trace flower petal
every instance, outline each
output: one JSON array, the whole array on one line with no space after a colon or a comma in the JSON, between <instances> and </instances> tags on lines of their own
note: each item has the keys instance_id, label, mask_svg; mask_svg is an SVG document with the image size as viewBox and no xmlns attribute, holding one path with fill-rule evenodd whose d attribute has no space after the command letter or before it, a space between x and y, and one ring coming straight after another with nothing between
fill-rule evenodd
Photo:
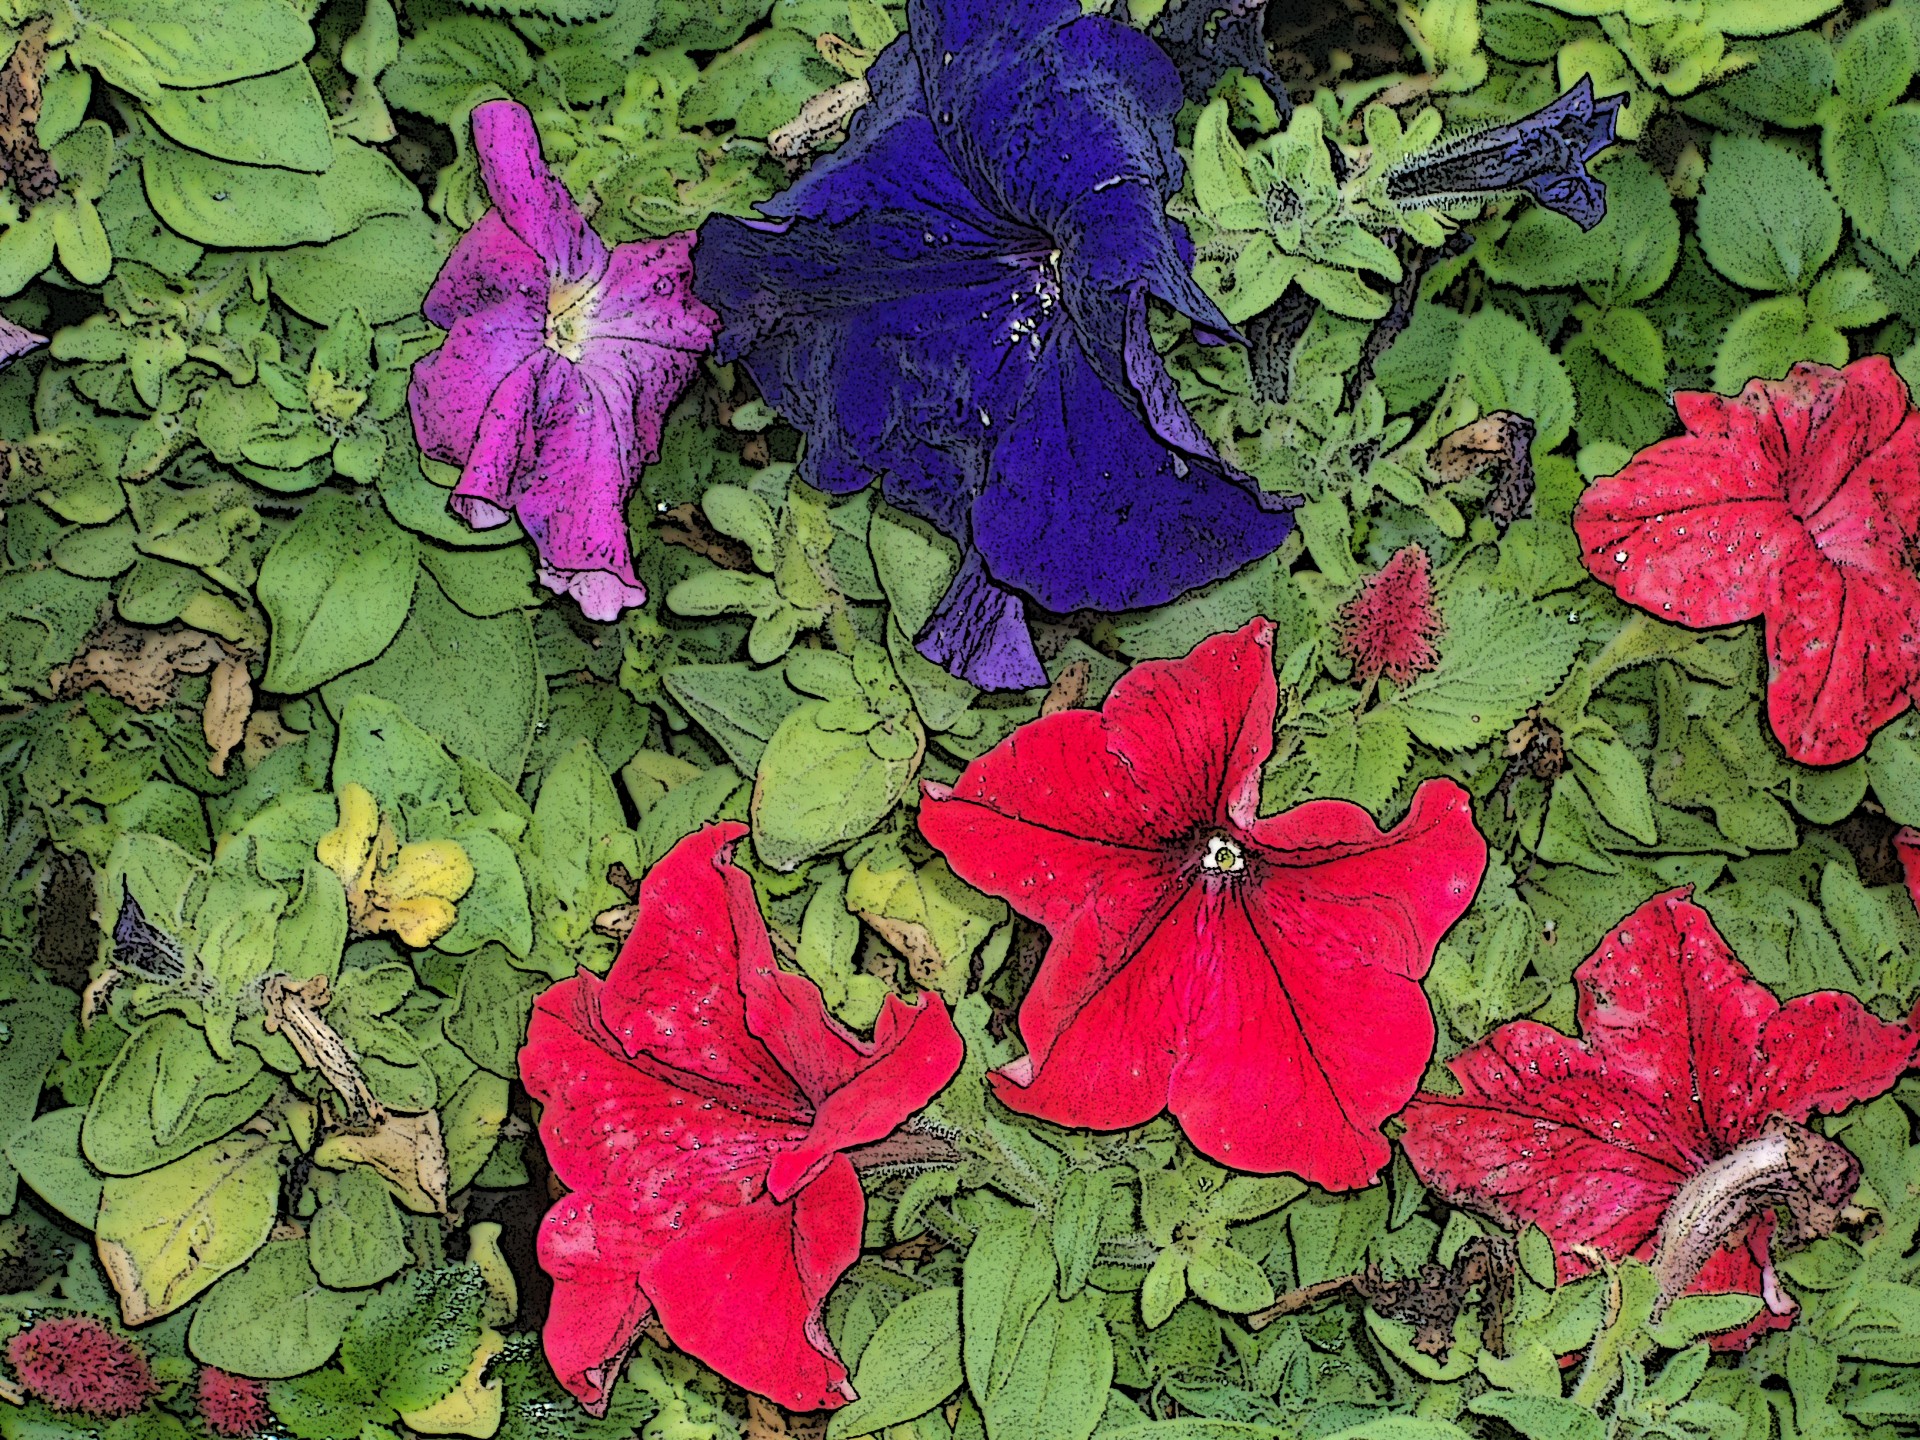
<instances>
[{"instance_id":1,"label":"flower petal","mask_svg":"<svg viewBox=\"0 0 1920 1440\"><path fill-rule=\"evenodd\" d=\"M734 1382L791 1410L833 1409L853 1397L846 1372L826 1336L820 1312L829 1290L859 1256L865 1213L864 1196L850 1163L835 1156L819 1176L788 1203L764 1198L691 1227L644 1266L641 1279L673 1341Z\"/></svg>"},{"instance_id":2,"label":"flower petal","mask_svg":"<svg viewBox=\"0 0 1920 1440\"><path fill-rule=\"evenodd\" d=\"M636 341L698 355L710 349L719 318L692 293L692 250L697 237L691 230L654 240L630 242L613 247L591 321L594 336L625 341Z\"/></svg>"},{"instance_id":3,"label":"flower petal","mask_svg":"<svg viewBox=\"0 0 1920 1440\"><path fill-rule=\"evenodd\" d=\"M48 343L47 337L20 326L0 315L0 369L4 369L15 360Z\"/></svg>"},{"instance_id":4,"label":"flower petal","mask_svg":"<svg viewBox=\"0 0 1920 1440\"><path fill-rule=\"evenodd\" d=\"M536 259L493 212L488 212L458 245L427 298L427 317L450 331L442 346L415 363L408 397L417 440L425 454L444 463L465 465L471 453L488 404L507 376L541 352L545 312L545 284Z\"/></svg>"},{"instance_id":5,"label":"flower petal","mask_svg":"<svg viewBox=\"0 0 1920 1440\"><path fill-rule=\"evenodd\" d=\"M634 1232L618 1222L604 1231L594 1223L592 1201L570 1195L551 1208L538 1233L539 1264L555 1281L542 1337L546 1358L564 1387L593 1415L605 1414L613 1383L653 1306L639 1284L638 1267L642 1252L630 1243Z\"/></svg>"},{"instance_id":6,"label":"flower petal","mask_svg":"<svg viewBox=\"0 0 1920 1440\"><path fill-rule=\"evenodd\" d=\"M1815 1112L1832 1114L1887 1092L1912 1065L1920 1035L1912 1025L1881 1021L1851 995L1829 991L1797 997L1786 1002L1763 1025L1745 1084L1732 1089L1721 1109L1721 1123L1728 1133L1751 1134L1774 1112L1803 1123Z\"/></svg>"},{"instance_id":7,"label":"flower petal","mask_svg":"<svg viewBox=\"0 0 1920 1440\"><path fill-rule=\"evenodd\" d=\"M1782 381L1751 380L1731 405L1752 415L1753 436L1785 475L1789 501L1795 514L1808 518L1821 508L1855 469L1893 437L1909 415L1909 391L1886 356L1868 356L1840 370L1814 362L1797 363Z\"/></svg>"},{"instance_id":8,"label":"flower petal","mask_svg":"<svg viewBox=\"0 0 1920 1440\"><path fill-rule=\"evenodd\" d=\"M980 688L990 690L1024 690L1047 684L1047 677L1036 652L1020 597L992 582L978 553L970 549L932 616L914 643L921 655Z\"/></svg>"},{"instance_id":9,"label":"flower petal","mask_svg":"<svg viewBox=\"0 0 1920 1440\"><path fill-rule=\"evenodd\" d=\"M497 209L489 209L460 239L439 272L423 304L423 312L434 325L451 330L458 321L506 306L518 324L529 326L537 344L545 318L550 283L542 259L512 229Z\"/></svg>"},{"instance_id":10,"label":"flower petal","mask_svg":"<svg viewBox=\"0 0 1920 1440\"><path fill-rule=\"evenodd\" d=\"M1048 338L1022 407L993 449L991 473L971 508L972 538L998 583L1026 591L1051 611L1120 610L1157 605L1233 572L1276 549L1292 531L1291 503L1230 480L1219 468L1171 450L1131 403L1108 389L1071 333Z\"/></svg>"},{"instance_id":11,"label":"flower petal","mask_svg":"<svg viewBox=\"0 0 1920 1440\"><path fill-rule=\"evenodd\" d=\"M1920 683L1920 583L1910 571L1885 565L1871 569L1839 562L1810 550L1777 568L1767 609L1768 709L1771 726L1790 756L1806 764L1839 764L1862 754L1876 729L1907 709L1915 686Z\"/></svg>"},{"instance_id":12,"label":"flower petal","mask_svg":"<svg viewBox=\"0 0 1920 1440\"><path fill-rule=\"evenodd\" d=\"M472 113L473 133L481 177L489 196L511 230L545 262L550 281L573 282L599 278L607 264L606 246L589 226L566 189L545 163L530 112L516 101L496 99L477 106Z\"/></svg>"}]
</instances>

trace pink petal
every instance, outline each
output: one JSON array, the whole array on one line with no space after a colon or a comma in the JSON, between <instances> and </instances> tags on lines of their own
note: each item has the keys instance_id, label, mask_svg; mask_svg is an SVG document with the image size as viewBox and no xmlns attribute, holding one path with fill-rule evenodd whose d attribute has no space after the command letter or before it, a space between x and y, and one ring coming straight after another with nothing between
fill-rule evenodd
<instances>
[{"instance_id":1,"label":"pink petal","mask_svg":"<svg viewBox=\"0 0 1920 1440\"><path fill-rule=\"evenodd\" d=\"M532 117L525 107L511 100L494 100L475 107L471 118L482 181L507 225L545 262L550 280L568 282L598 279L607 267L607 247L587 224L565 187L544 162Z\"/></svg>"},{"instance_id":2,"label":"pink petal","mask_svg":"<svg viewBox=\"0 0 1920 1440\"><path fill-rule=\"evenodd\" d=\"M512 371L549 352L543 348L544 282L534 291L505 288L491 305L463 314L442 311L449 333L443 345L414 364L409 399L416 437L424 453L446 464L467 463L490 403ZM532 258L490 213L467 239L490 228ZM461 255L457 248L449 270Z\"/></svg>"},{"instance_id":3,"label":"pink petal","mask_svg":"<svg viewBox=\"0 0 1920 1440\"><path fill-rule=\"evenodd\" d=\"M613 247L592 323L595 335L684 351L697 356L710 349L720 320L693 292L691 251L698 235L688 230L654 241L637 241Z\"/></svg>"},{"instance_id":4,"label":"pink petal","mask_svg":"<svg viewBox=\"0 0 1920 1440\"><path fill-rule=\"evenodd\" d=\"M608 396L609 407L619 407L636 476L639 465L657 461L661 436L669 410L699 368L698 352L665 347L645 340L624 340L597 334L584 345L580 369L595 387Z\"/></svg>"},{"instance_id":5,"label":"pink petal","mask_svg":"<svg viewBox=\"0 0 1920 1440\"><path fill-rule=\"evenodd\" d=\"M1803 763L1827 765L1847 761L1863 753L1874 731L1907 708L1920 677L1920 582L1907 570L1884 564L1873 569L1840 563L1813 552L1781 565L1768 603L1769 721L1789 755Z\"/></svg>"},{"instance_id":6,"label":"pink petal","mask_svg":"<svg viewBox=\"0 0 1920 1440\"><path fill-rule=\"evenodd\" d=\"M690 1227L643 1269L642 1281L672 1339L729 1379L792 1410L833 1409L852 1397L846 1370L826 1338L820 1312L829 1290L859 1256L864 1220L864 1196L850 1163L836 1156L813 1182L786 1204L766 1198Z\"/></svg>"},{"instance_id":7,"label":"pink petal","mask_svg":"<svg viewBox=\"0 0 1920 1440\"><path fill-rule=\"evenodd\" d=\"M422 306L428 320L443 329L453 329L457 321L504 307L529 319L534 340L538 342L544 322L550 285L544 262L508 225L498 210L490 209L462 236L436 278Z\"/></svg>"}]
</instances>

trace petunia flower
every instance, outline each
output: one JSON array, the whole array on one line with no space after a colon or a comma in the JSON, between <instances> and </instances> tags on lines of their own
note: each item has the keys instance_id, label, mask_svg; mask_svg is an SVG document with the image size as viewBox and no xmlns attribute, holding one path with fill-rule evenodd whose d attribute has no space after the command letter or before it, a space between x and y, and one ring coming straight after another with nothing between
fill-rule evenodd
<instances>
[{"instance_id":1,"label":"petunia flower","mask_svg":"<svg viewBox=\"0 0 1920 1440\"><path fill-rule=\"evenodd\" d=\"M1290 501L1266 495L1223 464L1183 406L1148 334L1149 296L1193 318L1205 339L1231 336L1230 325L1190 278L1186 234L1164 211L1182 176L1172 130L1182 93L1175 68L1146 36L1065 0L909 0L907 30L867 72L873 98L853 120L848 143L763 208L770 220L709 219L695 251L695 291L725 317L718 358L742 361L766 398L808 435L799 473L818 488L845 494L880 479L885 497L959 541L967 558L917 643L922 653L986 689L1022 688L1046 681L1025 622L1022 595L1055 612L1154 606L1274 550L1291 530Z\"/></svg>"},{"instance_id":2,"label":"petunia flower","mask_svg":"<svg viewBox=\"0 0 1920 1440\"><path fill-rule=\"evenodd\" d=\"M16 324L0 315L0 370L4 370L16 360L49 343L46 337Z\"/></svg>"},{"instance_id":3,"label":"petunia flower","mask_svg":"<svg viewBox=\"0 0 1920 1440\"><path fill-rule=\"evenodd\" d=\"M476 107L471 120L481 176L494 206L462 237L424 302L426 317L449 332L444 346L416 363L409 395L416 436L428 457L465 467L448 503L468 524L484 530L517 516L539 549L539 578L549 589L573 595L589 618L609 621L646 598L632 563L623 507L644 465L656 459L664 417L710 344L715 317L689 292L691 233L607 248L543 161L531 116L515 101L495 100Z\"/></svg>"},{"instance_id":4,"label":"petunia flower","mask_svg":"<svg viewBox=\"0 0 1920 1440\"><path fill-rule=\"evenodd\" d=\"M1441 204L1514 189L1525 191L1544 207L1572 219L1583 230L1592 230L1605 216L1606 186L1587 172L1587 163L1615 142L1619 111L1627 98L1624 94L1595 99L1591 76L1583 76L1571 89L1543 108L1516 121L1459 136L1402 162L1387 178L1387 195L1403 205Z\"/></svg>"},{"instance_id":5,"label":"petunia flower","mask_svg":"<svg viewBox=\"0 0 1920 1440\"><path fill-rule=\"evenodd\" d=\"M1909 1025L1880 1022L1852 996L1826 991L1781 1002L1753 979L1683 887L1652 898L1614 928L1576 972L1580 1040L1530 1020L1507 1024L1448 1063L1462 1095L1421 1094L1406 1111L1403 1145L1422 1181L1445 1198L1515 1230L1533 1222L1552 1240L1562 1279L1585 1273L1574 1246L1591 1246L1606 1256L1651 1258L1664 1302L1684 1292L1736 1292L1763 1296L1767 1306L1751 1325L1717 1341L1724 1349L1790 1323L1794 1305L1776 1284L1771 1255L1775 1204L1784 1207L1800 1240L1829 1232L1859 1179L1858 1166L1843 1148L1805 1127L1812 1113L1834 1113L1889 1090L1914 1058L1917 1034Z\"/></svg>"},{"instance_id":6,"label":"petunia flower","mask_svg":"<svg viewBox=\"0 0 1920 1440\"><path fill-rule=\"evenodd\" d=\"M1574 522L1587 568L1623 599L1663 619L1696 629L1764 617L1769 674L1767 697L1771 725L1790 757L1811 764L1838 764L1860 755L1876 729L1907 708L1920 688L1920 579L1913 573L1920 527L1920 421L1910 409L1907 387L1884 356L1868 356L1840 370L1816 363L1797 363L1783 381L1751 380L1737 398L1681 391L1674 402L1687 432L1644 449L1622 471L1589 487L1576 506Z\"/></svg>"},{"instance_id":7,"label":"petunia flower","mask_svg":"<svg viewBox=\"0 0 1920 1440\"><path fill-rule=\"evenodd\" d=\"M1353 663L1355 680L1364 683L1384 673L1396 686L1404 686L1417 675L1435 669L1439 658L1431 643L1444 632L1444 623L1433 598L1430 557L1422 547L1413 544L1396 551L1385 566L1364 581L1356 595L1338 610L1334 626L1338 651Z\"/></svg>"},{"instance_id":8,"label":"petunia flower","mask_svg":"<svg viewBox=\"0 0 1920 1440\"><path fill-rule=\"evenodd\" d=\"M724 822L690 835L649 871L641 886L636 926L604 981L584 971L540 996L519 1061L523 1081L542 1106L541 1133L554 1172L570 1191L548 1213L539 1236L540 1262L556 1283L544 1337L547 1356L563 1384L595 1414L603 1413L622 1362L651 1314L675 1343L735 1382L795 1410L836 1407L852 1396L846 1370L824 1335L820 1309L831 1287L859 1255L865 1211L863 1192L844 1150L884 1138L946 1085L961 1061L961 1040L937 997L913 1006L889 996L869 1044L830 1019L813 984L777 968L749 879L730 859L747 826Z\"/></svg>"},{"instance_id":9,"label":"petunia flower","mask_svg":"<svg viewBox=\"0 0 1920 1440\"><path fill-rule=\"evenodd\" d=\"M1420 985L1440 937L1471 903L1487 858L1465 791L1448 779L1423 782L1402 822L1384 835L1358 805L1319 800L1267 818L1257 816L1262 766L1270 753L1276 703L1271 624L1257 619L1239 632L1210 638L1182 660L1139 664L1116 683L1101 711L1067 710L1029 722L967 768L953 787L927 784L919 825L960 877L1050 929L1053 941L1019 1014L1027 1054L989 1077L997 1096L1013 1109L1063 1125L1120 1130L1170 1109L1198 1150L1240 1171L1294 1173L1333 1190L1369 1184L1390 1156L1379 1126L1413 1095L1434 1043L1434 1025Z\"/></svg>"}]
</instances>

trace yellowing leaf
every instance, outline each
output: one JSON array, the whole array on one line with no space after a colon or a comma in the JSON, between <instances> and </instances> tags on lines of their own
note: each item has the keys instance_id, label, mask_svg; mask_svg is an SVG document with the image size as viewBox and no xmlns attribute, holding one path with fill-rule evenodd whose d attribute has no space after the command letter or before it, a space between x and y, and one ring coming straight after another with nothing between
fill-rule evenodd
<instances>
[{"instance_id":1,"label":"yellowing leaf","mask_svg":"<svg viewBox=\"0 0 1920 1440\"><path fill-rule=\"evenodd\" d=\"M429 1112L419 1115L387 1115L370 1134L335 1134L321 1143L314 1155L316 1163L331 1168L343 1168L354 1163L366 1163L394 1186L404 1205L418 1213L444 1213L449 1189L449 1163L437 1115Z\"/></svg>"},{"instance_id":2,"label":"yellowing leaf","mask_svg":"<svg viewBox=\"0 0 1920 1440\"><path fill-rule=\"evenodd\" d=\"M391 931L410 947L419 948L429 945L452 928L457 918L455 907L444 899L429 896L399 902L370 911L367 932Z\"/></svg>"},{"instance_id":3,"label":"yellowing leaf","mask_svg":"<svg viewBox=\"0 0 1920 1440\"><path fill-rule=\"evenodd\" d=\"M339 877L343 886L351 892L365 885L363 873L370 859L379 821L376 802L370 792L356 782L349 782L340 792L339 803L340 824L320 839L316 847L316 857Z\"/></svg>"},{"instance_id":4,"label":"yellowing leaf","mask_svg":"<svg viewBox=\"0 0 1920 1440\"><path fill-rule=\"evenodd\" d=\"M410 844L401 848L392 869L377 882L379 892L392 900L408 900L423 897L436 897L446 901L457 901L471 888L476 874L467 853L456 843L448 839Z\"/></svg>"},{"instance_id":5,"label":"yellowing leaf","mask_svg":"<svg viewBox=\"0 0 1920 1440\"><path fill-rule=\"evenodd\" d=\"M458 1383L442 1399L423 1409L401 1412L401 1418L413 1431L430 1435L461 1435L487 1440L499 1429L504 1414L502 1388L499 1380L483 1383L483 1375L487 1365L505 1346L505 1337L496 1330L489 1328L483 1331L471 1365Z\"/></svg>"}]
</instances>

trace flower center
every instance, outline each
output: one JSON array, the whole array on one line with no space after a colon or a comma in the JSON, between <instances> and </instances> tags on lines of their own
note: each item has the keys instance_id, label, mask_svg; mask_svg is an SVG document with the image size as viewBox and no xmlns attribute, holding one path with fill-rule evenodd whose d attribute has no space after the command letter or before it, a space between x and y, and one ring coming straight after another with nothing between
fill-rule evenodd
<instances>
[{"instance_id":1,"label":"flower center","mask_svg":"<svg viewBox=\"0 0 1920 1440\"><path fill-rule=\"evenodd\" d=\"M1212 836L1207 843L1207 848L1201 859L1201 870L1207 875L1229 877L1242 873L1246 866L1244 852L1236 842L1223 836Z\"/></svg>"},{"instance_id":2,"label":"flower center","mask_svg":"<svg viewBox=\"0 0 1920 1440\"><path fill-rule=\"evenodd\" d=\"M1030 358L1037 357L1042 343L1041 329L1061 301L1060 250L1054 249L1046 252L1024 252L1007 257L1008 264L1015 268L1015 279L1008 296L1007 314L1002 340L1010 346L1026 345Z\"/></svg>"},{"instance_id":3,"label":"flower center","mask_svg":"<svg viewBox=\"0 0 1920 1440\"><path fill-rule=\"evenodd\" d=\"M581 280L553 287L549 292L543 342L546 346L571 362L578 362L582 356L583 346L590 333L589 326L598 302L597 289L591 280Z\"/></svg>"}]
</instances>

